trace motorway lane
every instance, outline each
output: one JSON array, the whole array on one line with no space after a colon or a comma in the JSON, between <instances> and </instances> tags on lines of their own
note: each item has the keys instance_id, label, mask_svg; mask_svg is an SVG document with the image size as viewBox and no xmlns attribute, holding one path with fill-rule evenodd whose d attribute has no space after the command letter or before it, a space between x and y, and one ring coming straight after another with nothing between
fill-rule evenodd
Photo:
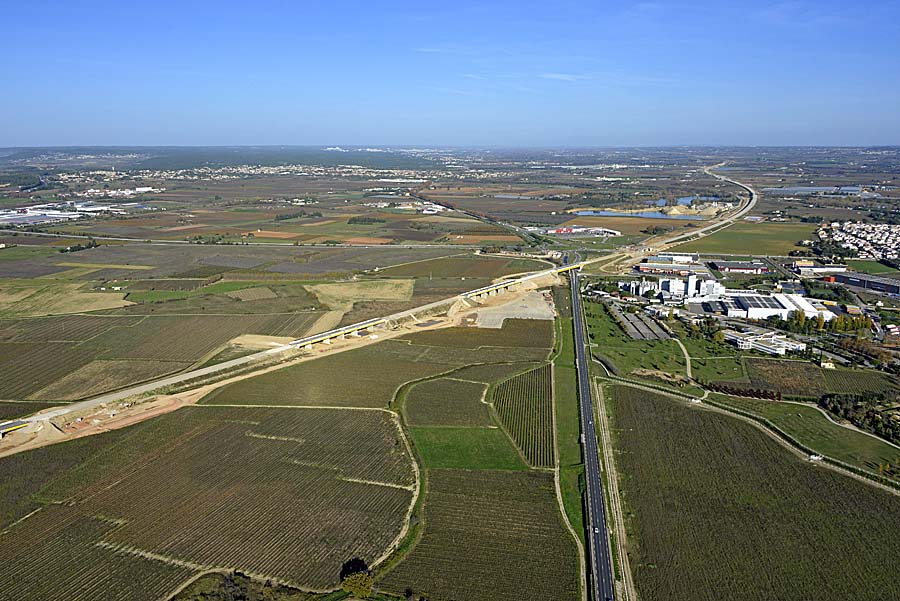
<instances>
[{"instance_id":1,"label":"motorway lane","mask_svg":"<svg viewBox=\"0 0 900 601\"><path fill-rule=\"evenodd\" d=\"M570 274L570 278L576 362L582 431L582 444L584 456L587 491L589 556L594 585L593 598L598 601L613 601L615 591L601 476L599 457L599 451L595 426L589 375L584 342L585 340L578 271L574 270Z\"/></svg>"}]
</instances>

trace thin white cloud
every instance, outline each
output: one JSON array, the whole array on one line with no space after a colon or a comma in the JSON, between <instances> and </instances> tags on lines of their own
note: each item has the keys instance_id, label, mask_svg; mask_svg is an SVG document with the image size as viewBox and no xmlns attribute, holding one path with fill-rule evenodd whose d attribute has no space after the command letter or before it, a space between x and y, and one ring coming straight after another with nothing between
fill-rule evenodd
<instances>
[{"instance_id":1,"label":"thin white cloud","mask_svg":"<svg viewBox=\"0 0 900 601\"><path fill-rule=\"evenodd\" d=\"M554 72L541 73L539 77L543 79L570 82L575 82L587 79L587 77L585 76L575 74Z\"/></svg>"}]
</instances>

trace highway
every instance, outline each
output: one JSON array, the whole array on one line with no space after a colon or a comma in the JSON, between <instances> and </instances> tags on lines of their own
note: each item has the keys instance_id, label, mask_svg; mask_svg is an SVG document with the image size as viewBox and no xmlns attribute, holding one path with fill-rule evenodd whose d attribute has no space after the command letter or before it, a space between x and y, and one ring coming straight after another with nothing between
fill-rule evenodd
<instances>
[{"instance_id":1,"label":"highway","mask_svg":"<svg viewBox=\"0 0 900 601\"><path fill-rule=\"evenodd\" d=\"M751 211L758 201L759 195L757 191L749 185L716 173L711 170L722 165L722 164L705 168L704 172L715 178L732 184L744 189L750 196L749 200L734 213L721 220L715 222L699 229L695 230L669 238L664 241L663 246L666 247L680 241L698 236L702 236L711 231L731 225L735 221L745 216Z\"/></svg>"},{"instance_id":2,"label":"highway","mask_svg":"<svg viewBox=\"0 0 900 601\"><path fill-rule=\"evenodd\" d=\"M610 601L614 599L615 590L605 506L604 502L599 453L595 424L589 373L585 349L585 339L578 269L570 271L571 298L574 330L575 350L582 433L582 446L584 457L588 515L586 516L588 527L588 552L593 585L593 598L598 601Z\"/></svg>"}]
</instances>

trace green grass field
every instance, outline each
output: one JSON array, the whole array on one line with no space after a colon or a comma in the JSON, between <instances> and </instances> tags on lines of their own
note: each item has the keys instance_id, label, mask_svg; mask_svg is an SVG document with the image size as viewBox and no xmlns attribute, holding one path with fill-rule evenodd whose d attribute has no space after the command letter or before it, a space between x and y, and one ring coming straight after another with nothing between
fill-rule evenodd
<instances>
[{"instance_id":1,"label":"green grass field","mask_svg":"<svg viewBox=\"0 0 900 601\"><path fill-rule=\"evenodd\" d=\"M726 343L718 343L711 339L694 337L686 335L683 328L677 322L669 327L680 333L680 339L691 357L692 373L694 378L701 381L732 380L740 380L746 378L745 370L741 361L741 353L733 346Z\"/></svg>"},{"instance_id":2,"label":"green grass field","mask_svg":"<svg viewBox=\"0 0 900 601\"><path fill-rule=\"evenodd\" d=\"M753 399L715 394L712 397L714 401L767 419L779 428L805 446L821 454L879 475L879 464L900 464L900 449L878 438L832 422L815 406L804 404Z\"/></svg>"},{"instance_id":3,"label":"green grass field","mask_svg":"<svg viewBox=\"0 0 900 601\"><path fill-rule=\"evenodd\" d=\"M412 426L410 430L424 465L431 469L440 469L444 468L476 470L515 470L524 469L528 467L514 449L505 433L496 427L442 427Z\"/></svg>"},{"instance_id":4,"label":"green grass field","mask_svg":"<svg viewBox=\"0 0 900 601\"><path fill-rule=\"evenodd\" d=\"M599 303L585 302L586 320L590 342L597 345L590 348L591 352L602 356L612 361L623 376L635 370L652 370L685 376L685 363L684 356L674 340L634 340L625 333L603 305Z\"/></svg>"},{"instance_id":5,"label":"green grass field","mask_svg":"<svg viewBox=\"0 0 900 601\"><path fill-rule=\"evenodd\" d=\"M812 238L816 228L815 224L761 222L757 223L739 222L729 227L700 239L681 244L673 249L679 252L693 252L711 254L723 253L728 254L767 255L784 256L796 248L799 241Z\"/></svg>"},{"instance_id":6,"label":"green grass field","mask_svg":"<svg viewBox=\"0 0 900 601\"><path fill-rule=\"evenodd\" d=\"M554 360L554 393L558 451L559 455L560 488L567 517L579 537L584 538L584 521L582 499L584 472L580 443L580 428L579 405L577 394L577 378L575 363L572 318L559 319L558 353Z\"/></svg>"},{"instance_id":7,"label":"green grass field","mask_svg":"<svg viewBox=\"0 0 900 601\"><path fill-rule=\"evenodd\" d=\"M801 460L753 426L732 417L705 411L647 392L615 386L612 423L626 514L629 554L639 596L646 601L678 599L747 601L765 599L836 601L848 599L876 601L900 596L895 567L900 558L897 538L900 533L900 498L870 485Z\"/></svg>"},{"instance_id":8,"label":"green grass field","mask_svg":"<svg viewBox=\"0 0 900 601\"><path fill-rule=\"evenodd\" d=\"M847 260L847 265L855 271L871 274L880 275L897 275L900 271L873 260L851 260Z\"/></svg>"}]
</instances>

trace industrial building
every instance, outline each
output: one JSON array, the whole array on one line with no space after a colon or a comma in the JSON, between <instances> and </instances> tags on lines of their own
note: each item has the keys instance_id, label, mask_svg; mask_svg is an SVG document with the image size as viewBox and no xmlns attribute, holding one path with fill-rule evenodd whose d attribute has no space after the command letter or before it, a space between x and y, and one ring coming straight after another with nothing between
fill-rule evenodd
<instances>
[{"instance_id":1,"label":"industrial building","mask_svg":"<svg viewBox=\"0 0 900 601\"><path fill-rule=\"evenodd\" d=\"M766 295L755 293L751 291L730 291L716 299L707 299L702 302L704 312L719 314L734 318L755 319L764 319L776 316L786 320L791 314L801 310L808 318L817 319L820 315L828 322L836 316L820 301L809 299L797 294L778 294Z\"/></svg>"},{"instance_id":2,"label":"industrial building","mask_svg":"<svg viewBox=\"0 0 900 601\"><path fill-rule=\"evenodd\" d=\"M723 333L726 341L731 342L741 350L753 350L773 355L782 356L789 352L805 351L806 347L805 343L795 341L783 335L772 332L739 332L732 330L725 330Z\"/></svg>"},{"instance_id":3,"label":"industrial building","mask_svg":"<svg viewBox=\"0 0 900 601\"><path fill-rule=\"evenodd\" d=\"M793 271L804 276L811 276L836 273L842 273L847 271L847 266L840 264L825 264L810 260L795 260L792 265Z\"/></svg>"},{"instance_id":4,"label":"industrial building","mask_svg":"<svg viewBox=\"0 0 900 601\"><path fill-rule=\"evenodd\" d=\"M695 274L690 274L685 279L677 278L661 278L657 280L649 280L645 279L619 282L619 288L625 290L634 295L643 296L649 292L659 292L666 299L689 299L697 297L713 296L723 294L727 291L722 285L712 279L701 279Z\"/></svg>"},{"instance_id":5,"label":"industrial building","mask_svg":"<svg viewBox=\"0 0 900 601\"><path fill-rule=\"evenodd\" d=\"M854 273L838 273L824 277L824 282L838 283L879 293L891 295L900 295L900 280L886 277L853 272Z\"/></svg>"},{"instance_id":6,"label":"industrial building","mask_svg":"<svg viewBox=\"0 0 900 601\"><path fill-rule=\"evenodd\" d=\"M555 235L573 235L571 236L583 235L617 237L623 234L619 231L601 227L589 227L574 225L572 226L565 226L548 229L544 233Z\"/></svg>"},{"instance_id":7,"label":"industrial building","mask_svg":"<svg viewBox=\"0 0 900 601\"><path fill-rule=\"evenodd\" d=\"M770 271L768 266L764 263L760 261L715 261L710 263L713 269L723 273L734 273L753 274L757 275L767 273Z\"/></svg>"}]
</instances>

